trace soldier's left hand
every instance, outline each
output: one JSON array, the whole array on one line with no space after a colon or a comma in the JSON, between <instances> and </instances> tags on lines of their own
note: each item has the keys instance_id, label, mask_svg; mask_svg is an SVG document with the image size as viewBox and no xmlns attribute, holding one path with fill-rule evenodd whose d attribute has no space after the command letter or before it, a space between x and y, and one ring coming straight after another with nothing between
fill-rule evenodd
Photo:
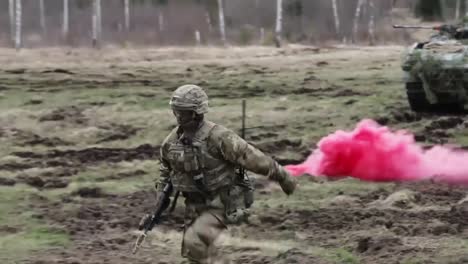
<instances>
[{"instance_id":1,"label":"soldier's left hand","mask_svg":"<svg viewBox=\"0 0 468 264\"><path fill-rule=\"evenodd\" d=\"M297 185L297 181L292 177L288 175L288 176L284 178L285 179L279 182L279 183L282 189L285 194L290 195L295 191Z\"/></svg>"}]
</instances>

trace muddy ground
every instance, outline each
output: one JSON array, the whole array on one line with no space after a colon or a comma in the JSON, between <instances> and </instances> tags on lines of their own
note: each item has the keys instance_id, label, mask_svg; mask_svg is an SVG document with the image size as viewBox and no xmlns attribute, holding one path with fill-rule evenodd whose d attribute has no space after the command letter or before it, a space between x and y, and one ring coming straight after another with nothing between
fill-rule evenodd
<instances>
[{"instance_id":1,"label":"muddy ground","mask_svg":"<svg viewBox=\"0 0 468 264\"><path fill-rule=\"evenodd\" d=\"M18 55L9 50L0 50L0 60L4 66L0 72L0 261L7 263L179 263L183 202L179 201L177 208L152 234L137 255L131 255L130 250L136 235L136 226L142 214L151 210L154 200L153 182L157 175L160 142L175 125L167 104L171 91L181 84L194 83L205 87L211 99L209 118L239 132L241 124L241 99L247 99L247 140L283 164L299 163L308 155L319 139L338 129L351 129L362 119L371 118L386 126L411 130L422 145L449 144L468 146L468 118L464 115L416 114L409 109L403 88L399 60L404 48L397 46L373 47L314 47L290 46L280 49L256 47L246 48L180 48L133 50L105 49L100 51L75 49L22 50ZM279 187L254 174L256 181L256 199L250 224L232 227L219 241L220 249L238 263L468 263L468 202L463 201L468 191L461 187L441 185L428 182L415 184L372 184L349 179L330 181L303 176L298 192L289 198L283 195Z\"/></svg>"}]
</instances>

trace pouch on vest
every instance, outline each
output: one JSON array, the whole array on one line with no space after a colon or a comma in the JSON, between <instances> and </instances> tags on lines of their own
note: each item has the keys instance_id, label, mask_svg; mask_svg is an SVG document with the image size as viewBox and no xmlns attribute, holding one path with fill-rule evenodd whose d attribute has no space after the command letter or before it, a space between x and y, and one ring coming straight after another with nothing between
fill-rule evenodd
<instances>
[{"instance_id":1,"label":"pouch on vest","mask_svg":"<svg viewBox=\"0 0 468 264\"><path fill-rule=\"evenodd\" d=\"M202 154L197 144L193 145L189 145L184 148L184 168L187 173L192 176L192 180L193 179L196 186L203 194L208 195L208 191L206 190L205 177L203 172L204 164Z\"/></svg>"}]
</instances>

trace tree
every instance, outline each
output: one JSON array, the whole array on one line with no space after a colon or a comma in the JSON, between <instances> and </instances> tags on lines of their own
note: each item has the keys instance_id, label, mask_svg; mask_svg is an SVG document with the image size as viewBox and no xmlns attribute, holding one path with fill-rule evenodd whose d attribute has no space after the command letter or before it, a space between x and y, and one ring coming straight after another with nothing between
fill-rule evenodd
<instances>
[{"instance_id":1,"label":"tree","mask_svg":"<svg viewBox=\"0 0 468 264\"><path fill-rule=\"evenodd\" d=\"M62 32L65 38L68 37L69 29L69 1L67 0L63 0L63 23Z\"/></svg>"},{"instance_id":2,"label":"tree","mask_svg":"<svg viewBox=\"0 0 468 264\"><path fill-rule=\"evenodd\" d=\"M224 7L224 1L222 0L218 0L218 4L219 20L219 25L220 29L221 39L224 45L225 45L227 41L226 38L225 24Z\"/></svg>"},{"instance_id":3,"label":"tree","mask_svg":"<svg viewBox=\"0 0 468 264\"><path fill-rule=\"evenodd\" d=\"M93 10L92 21L92 28L93 38L92 42L94 47L98 46L101 39L101 21L100 23L101 17L101 1L99 0L94 0L93 7L92 12Z\"/></svg>"},{"instance_id":4,"label":"tree","mask_svg":"<svg viewBox=\"0 0 468 264\"><path fill-rule=\"evenodd\" d=\"M130 13L129 0L124 0L124 13L125 27L126 31L129 31L130 29Z\"/></svg>"},{"instance_id":5,"label":"tree","mask_svg":"<svg viewBox=\"0 0 468 264\"><path fill-rule=\"evenodd\" d=\"M353 32L353 41L356 42L357 42L357 36L358 32L359 20L361 13L361 8L365 2L365 0L358 0L357 6L356 7L354 19Z\"/></svg>"},{"instance_id":6,"label":"tree","mask_svg":"<svg viewBox=\"0 0 468 264\"><path fill-rule=\"evenodd\" d=\"M337 4L337 0L332 0L333 15L334 19L335 25L336 34L338 38L342 38L341 37L340 20L339 17Z\"/></svg>"},{"instance_id":7,"label":"tree","mask_svg":"<svg viewBox=\"0 0 468 264\"><path fill-rule=\"evenodd\" d=\"M16 11L15 16L16 22L15 20L16 28L15 47L18 51L21 48L22 44L22 5L21 0L16 0Z\"/></svg>"},{"instance_id":8,"label":"tree","mask_svg":"<svg viewBox=\"0 0 468 264\"><path fill-rule=\"evenodd\" d=\"M283 1L281 0L277 0L277 6L276 10L277 10L276 14L276 18L275 37L275 43L276 47L281 47L281 43L282 23L282 14L283 10L282 5Z\"/></svg>"},{"instance_id":9,"label":"tree","mask_svg":"<svg viewBox=\"0 0 468 264\"><path fill-rule=\"evenodd\" d=\"M15 0L9 0L9 11L10 29L10 33L11 39L14 44L15 40Z\"/></svg>"},{"instance_id":10,"label":"tree","mask_svg":"<svg viewBox=\"0 0 468 264\"><path fill-rule=\"evenodd\" d=\"M40 23L41 29L43 34L45 34L47 30L46 28L45 17L45 11L44 0L39 0L39 5L40 19Z\"/></svg>"},{"instance_id":11,"label":"tree","mask_svg":"<svg viewBox=\"0 0 468 264\"><path fill-rule=\"evenodd\" d=\"M376 10L374 0L368 0L369 10L370 15L369 20L369 24L368 28L369 32L369 43L370 45L374 45L375 43L375 16Z\"/></svg>"}]
</instances>

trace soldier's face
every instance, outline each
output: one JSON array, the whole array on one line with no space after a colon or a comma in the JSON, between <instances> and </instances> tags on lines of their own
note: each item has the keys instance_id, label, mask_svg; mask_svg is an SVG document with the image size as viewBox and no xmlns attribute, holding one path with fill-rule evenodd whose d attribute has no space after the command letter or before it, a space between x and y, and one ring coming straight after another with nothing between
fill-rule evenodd
<instances>
[{"instance_id":1,"label":"soldier's face","mask_svg":"<svg viewBox=\"0 0 468 264\"><path fill-rule=\"evenodd\" d=\"M177 123L180 125L185 125L189 124L193 121L195 117L195 113L194 111L186 110L173 110L173 113L177 120Z\"/></svg>"}]
</instances>

